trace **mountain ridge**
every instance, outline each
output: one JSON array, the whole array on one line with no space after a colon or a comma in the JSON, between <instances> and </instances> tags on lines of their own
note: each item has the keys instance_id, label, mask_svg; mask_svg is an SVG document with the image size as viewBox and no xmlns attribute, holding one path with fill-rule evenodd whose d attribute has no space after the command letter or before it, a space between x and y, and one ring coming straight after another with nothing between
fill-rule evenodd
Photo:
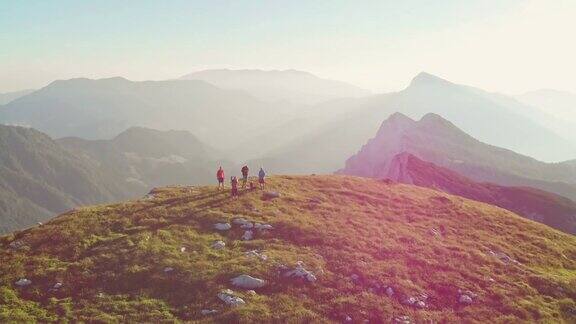
<instances>
[{"instance_id":1,"label":"mountain ridge","mask_svg":"<svg viewBox=\"0 0 576 324\"><path fill-rule=\"evenodd\" d=\"M368 91L348 83L319 77L309 72L294 70L272 70L250 69L212 69L194 72L181 77L186 80L195 79L202 80L223 88L240 90L266 101L289 101L294 103L310 105L317 104L325 101L348 97L359 97L369 95Z\"/></svg>"},{"instance_id":2,"label":"mountain ridge","mask_svg":"<svg viewBox=\"0 0 576 324\"><path fill-rule=\"evenodd\" d=\"M418 121L403 119L402 125L407 126L400 129L394 126L393 122L397 117L391 121L387 120L383 122L376 136L371 139L354 155L347 160L346 165L340 172L346 174L379 178L386 174L388 165L395 155L405 152L410 153L421 159L466 175L474 180L482 182L492 182L507 186L528 186L555 193L572 199L576 198L576 174L573 167L570 163L545 163L509 150L486 144L467 134L452 123L436 114L430 114Z\"/></svg>"},{"instance_id":3,"label":"mountain ridge","mask_svg":"<svg viewBox=\"0 0 576 324\"><path fill-rule=\"evenodd\" d=\"M384 177L396 181L434 189L501 207L509 210L517 214L550 226L570 234L576 234L576 203L570 199L543 191L528 187L507 187L489 183L479 183L446 168L439 167L429 162L424 161L409 153L404 152L397 155L393 158L387 172Z\"/></svg>"}]
</instances>

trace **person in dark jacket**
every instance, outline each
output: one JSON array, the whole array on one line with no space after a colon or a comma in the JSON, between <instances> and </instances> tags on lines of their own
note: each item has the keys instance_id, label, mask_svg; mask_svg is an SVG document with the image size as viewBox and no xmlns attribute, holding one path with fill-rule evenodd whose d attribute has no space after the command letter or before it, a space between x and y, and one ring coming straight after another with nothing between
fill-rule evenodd
<instances>
[{"instance_id":1,"label":"person in dark jacket","mask_svg":"<svg viewBox=\"0 0 576 324\"><path fill-rule=\"evenodd\" d=\"M259 172L258 175L259 180L258 181L260 185L260 189L263 190L265 186L265 178L266 174L262 167L261 167Z\"/></svg>"},{"instance_id":2,"label":"person in dark jacket","mask_svg":"<svg viewBox=\"0 0 576 324\"><path fill-rule=\"evenodd\" d=\"M241 168L242 178L242 188L245 189L247 184L249 172L249 169L247 165L245 165Z\"/></svg>"},{"instance_id":3,"label":"person in dark jacket","mask_svg":"<svg viewBox=\"0 0 576 324\"><path fill-rule=\"evenodd\" d=\"M236 177L234 176L232 176L231 179L231 196L234 198L238 197L238 181Z\"/></svg>"}]
</instances>

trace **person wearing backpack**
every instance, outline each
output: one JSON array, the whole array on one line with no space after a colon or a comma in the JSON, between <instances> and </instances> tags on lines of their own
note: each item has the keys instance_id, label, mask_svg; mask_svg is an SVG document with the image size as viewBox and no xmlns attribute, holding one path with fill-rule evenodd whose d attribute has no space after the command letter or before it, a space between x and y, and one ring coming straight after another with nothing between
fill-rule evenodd
<instances>
[{"instance_id":1,"label":"person wearing backpack","mask_svg":"<svg viewBox=\"0 0 576 324\"><path fill-rule=\"evenodd\" d=\"M231 197L235 198L238 197L238 181L236 177L237 176L232 176L231 179Z\"/></svg>"},{"instance_id":2,"label":"person wearing backpack","mask_svg":"<svg viewBox=\"0 0 576 324\"><path fill-rule=\"evenodd\" d=\"M247 184L249 172L249 169L247 165L245 165L241 168L242 178L242 188L245 189Z\"/></svg>"},{"instance_id":3,"label":"person wearing backpack","mask_svg":"<svg viewBox=\"0 0 576 324\"><path fill-rule=\"evenodd\" d=\"M262 167L261 167L259 172L258 175L259 180L258 180L260 187L261 190L263 190L265 186L265 178L266 174Z\"/></svg>"}]
</instances>

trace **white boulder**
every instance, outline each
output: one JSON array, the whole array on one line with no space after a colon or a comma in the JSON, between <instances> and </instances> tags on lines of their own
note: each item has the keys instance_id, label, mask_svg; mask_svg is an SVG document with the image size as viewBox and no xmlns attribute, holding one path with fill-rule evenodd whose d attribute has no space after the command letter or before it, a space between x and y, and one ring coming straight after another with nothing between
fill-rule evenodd
<instances>
[{"instance_id":1,"label":"white boulder","mask_svg":"<svg viewBox=\"0 0 576 324\"><path fill-rule=\"evenodd\" d=\"M260 230L272 230L273 228L273 226L269 224L264 224L256 223L254 226L255 229Z\"/></svg>"},{"instance_id":2,"label":"white boulder","mask_svg":"<svg viewBox=\"0 0 576 324\"><path fill-rule=\"evenodd\" d=\"M392 297L394 294L395 293L393 288L392 287L388 287L385 289L385 293L388 297Z\"/></svg>"},{"instance_id":3,"label":"white boulder","mask_svg":"<svg viewBox=\"0 0 576 324\"><path fill-rule=\"evenodd\" d=\"M240 288L247 289L251 289L260 288L266 285L266 284L265 280L253 277L252 276L243 274L243 275L238 276L230 280L233 285Z\"/></svg>"},{"instance_id":4,"label":"white boulder","mask_svg":"<svg viewBox=\"0 0 576 324\"><path fill-rule=\"evenodd\" d=\"M240 306L245 304L245 301L241 298L237 296L235 296L233 291L229 289L226 289L218 293L217 297L226 304L233 307Z\"/></svg>"},{"instance_id":5,"label":"white boulder","mask_svg":"<svg viewBox=\"0 0 576 324\"><path fill-rule=\"evenodd\" d=\"M217 313L219 311L212 309L202 309L201 312L201 314L205 316Z\"/></svg>"},{"instance_id":6,"label":"white boulder","mask_svg":"<svg viewBox=\"0 0 576 324\"><path fill-rule=\"evenodd\" d=\"M232 226L228 223L216 223L215 225L214 223L214 228L217 230L221 231L225 231L230 230Z\"/></svg>"},{"instance_id":7,"label":"white boulder","mask_svg":"<svg viewBox=\"0 0 576 324\"><path fill-rule=\"evenodd\" d=\"M309 282L315 282L317 279L313 272L308 270L304 268L303 264L300 260L295 268L295 269L285 272L284 275L285 277L300 278L301 278Z\"/></svg>"},{"instance_id":8,"label":"white boulder","mask_svg":"<svg viewBox=\"0 0 576 324\"><path fill-rule=\"evenodd\" d=\"M468 305L473 303L473 299L469 296L465 294L461 294L458 300L458 302L461 304Z\"/></svg>"},{"instance_id":9,"label":"white boulder","mask_svg":"<svg viewBox=\"0 0 576 324\"><path fill-rule=\"evenodd\" d=\"M212 244L212 248L218 250L225 248L226 243L220 240L218 241L217 241Z\"/></svg>"},{"instance_id":10,"label":"white boulder","mask_svg":"<svg viewBox=\"0 0 576 324\"><path fill-rule=\"evenodd\" d=\"M249 241L247 240L252 240L254 235L253 231L249 230L246 230L243 235L242 238L242 240Z\"/></svg>"},{"instance_id":11,"label":"white boulder","mask_svg":"<svg viewBox=\"0 0 576 324\"><path fill-rule=\"evenodd\" d=\"M27 286L33 283L32 282L32 281L28 279L24 278L22 278L15 282L15 285L22 287Z\"/></svg>"},{"instance_id":12,"label":"white boulder","mask_svg":"<svg viewBox=\"0 0 576 324\"><path fill-rule=\"evenodd\" d=\"M256 250L253 250L245 252L245 256L250 257L255 257L261 259L262 261L266 261L268 259L267 255L264 254Z\"/></svg>"}]
</instances>

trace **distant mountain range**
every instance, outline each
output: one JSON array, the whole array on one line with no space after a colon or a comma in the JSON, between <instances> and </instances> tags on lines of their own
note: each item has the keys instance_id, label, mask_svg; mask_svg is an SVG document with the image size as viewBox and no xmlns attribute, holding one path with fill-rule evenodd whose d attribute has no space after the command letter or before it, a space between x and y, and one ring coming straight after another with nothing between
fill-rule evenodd
<instances>
[{"instance_id":1,"label":"distant mountain range","mask_svg":"<svg viewBox=\"0 0 576 324\"><path fill-rule=\"evenodd\" d=\"M222 154L202 143L188 131L161 131L138 127L133 127L120 134L111 140L86 140L78 138L64 138L57 141L63 146L98 163L101 169L113 172L121 179L140 185L146 191L154 187L179 184L206 184L214 182L217 165L223 165L227 170L233 165L223 159Z\"/></svg>"},{"instance_id":2,"label":"distant mountain range","mask_svg":"<svg viewBox=\"0 0 576 324\"><path fill-rule=\"evenodd\" d=\"M221 154L203 144L187 131L159 131L142 128L131 128L110 140L85 140L77 138L66 138L55 141L46 135L33 129L13 126L0 126L0 234L26 227L78 206L111 202L136 197L144 194L154 187L172 184L204 184L213 182L217 166L222 165L231 172L232 164L221 159Z\"/></svg>"},{"instance_id":3,"label":"distant mountain range","mask_svg":"<svg viewBox=\"0 0 576 324\"><path fill-rule=\"evenodd\" d=\"M426 73L417 75L408 87L400 92L359 98L332 99L311 106L294 102L299 100L269 101L235 84L252 84L235 81L228 85L217 80L258 80L266 84L286 88L292 84L301 84L310 89L329 88L334 81L320 79L304 72L286 71L216 71L208 70L187 77L202 78L222 87L198 80L180 80L135 82L120 78L95 80L81 79L58 81L0 107L0 123L34 127L56 138L73 136L89 139L110 139L130 127L138 126L161 130L177 129L190 131L203 142L222 151L230 152L237 162L247 159L283 173L329 173L343 167L345 159L351 155L377 131L380 122L395 112L401 112L413 118L419 118L429 112L438 113L459 125L465 131L482 141L546 161L560 161L576 158L576 138L572 141L555 133L546 114L513 98L452 83ZM338 90L333 98L353 95L354 91ZM314 86L292 79L311 79L320 85Z\"/></svg>"},{"instance_id":4,"label":"distant mountain range","mask_svg":"<svg viewBox=\"0 0 576 324\"><path fill-rule=\"evenodd\" d=\"M479 183L446 168L440 167L432 163L424 161L409 153L401 153L392 158L387 171L382 177L396 181L434 189L501 207L507 209L525 217L545 224L568 233L576 234L576 203L567 198L529 187L512 187L502 186L490 183Z\"/></svg>"},{"instance_id":5,"label":"distant mountain range","mask_svg":"<svg viewBox=\"0 0 576 324\"><path fill-rule=\"evenodd\" d=\"M344 82L320 78L310 73L296 70L242 70L216 69L196 72L185 75L180 79L191 80L202 80L222 88L240 90L244 91L259 99L267 101L287 101L300 104L315 104L326 101L340 98L359 97L370 95L368 91Z\"/></svg>"},{"instance_id":6,"label":"distant mountain range","mask_svg":"<svg viewBox=\"0 0 576 324\"><path fill-rule=\"evenodd\" d=\"M542 114L534 107L523 104L513 98L486 92L482 90L452 83L426 73L422 73L415 77L407 88L399 92L344 101L341 105L348 106L347 113L332 121L268 153L258 163L270 166L283 172L300 173L331 172L344 166L344 156L350 156L377 131L381 121L398 111L413 118L420 118L430 112L440 114L458 125L466 132L483 142L498 146L545 161L559 161L573 159L576 155L576 141L571 141L559 135L535 119Z\"/></svg>"},{"instance_id":7,"label":"distant mountain range","mask_svg":"<svg viewBox=\"0 0 576 324\"><path fill-rule=\"evenodd\" d=\"M15 92L0 93L0 105L3 105L8 103L16 99L31 93L35 91L36 90L30 89L25 89L27 90L13 91Z\"/></svg>"},{"instance_id":8,"label":"distant mountain range","mask_svg":"<svg viewBox=\"0 0 576 324\"><path fill-rule=\"evenodd\" d=\"M528 92L518 96L517 99L523 102L523 103L537 107L546 112L560 119L566 120L576 124L576 94L574 93L549 89L542 89L539 90Z\"/></svg>"},{"instance_id":9,"label":"distant mountain range","mask_svg":"<svg viewBox=\"0 0 576 324\"><path fill-rule=\"evenodd\" d=\"M120 78L112 78L99 80L79 79L56 81L45 87L30 94L17 99L0 108L0 122L33 127L55 138L73 136L90 139L110 139L133 125L163 130L176 129L193 131L203 141L217 147L232 147L267 127L271 129L275 126L278 120L285 120L289 117L281 118L288 104L280 103L273 106L244 93L233 90L224 90L202 81L192 80L157 81L135 82Z\"/></svg>"},{"instance_id":10,"label":"distant mountain range","mask_svg":"<svg viewBox=\"0 0 576 324\"><path fill-rule=\"evenodd\" d=\"M383 122L376 136L367 142L358 153L349 159L341 173L376 178L386 178L391 162L399 153L410 153L423 160L450 169L477 181L494 183L509 186L528 186L555 193L576 200L576 166L572 163L545 163L517 153L481 142L459 129L455 125L436 114L427 114L419 121L415 121L400 113L396 113Z\"/></svg>"}]
</instances>

